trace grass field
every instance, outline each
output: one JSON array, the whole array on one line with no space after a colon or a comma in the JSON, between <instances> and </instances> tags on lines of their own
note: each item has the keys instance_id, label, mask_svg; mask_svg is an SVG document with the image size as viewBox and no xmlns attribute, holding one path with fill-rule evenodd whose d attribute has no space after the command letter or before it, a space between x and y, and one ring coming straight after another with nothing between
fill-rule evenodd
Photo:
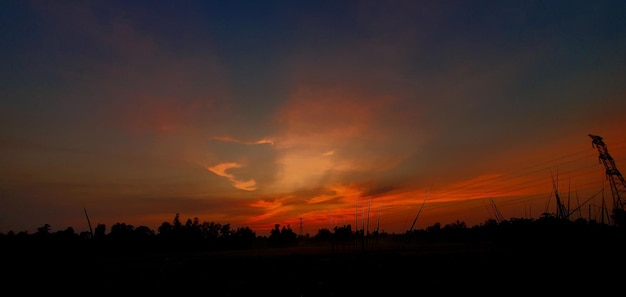
<instances>
[{"instance_id":1,"label":"grass field","mask_svg":"<svg viewBox=\"0 0 626 297\"><path fill-rule=\"evenodd\" d=\"M243 250L178 252L86 253L77 253L59 250L47 250L29 254L25 252L4 255L4 288L17 287L22 294L45 292L96 295L123 295L130 294L142 296L167 294L209 296L417 296L422 295L479 294L484 295L555 294L560 296L588 292L594 296L604 292L611 292L624 281L623 246L610 243L558 244L545 245L540 242L496 244L491 242L404 242L396 239L378 242L375 246L352 242L340 245L327 243L280 248L258 248Z\"/></svg>"}]
</instances>

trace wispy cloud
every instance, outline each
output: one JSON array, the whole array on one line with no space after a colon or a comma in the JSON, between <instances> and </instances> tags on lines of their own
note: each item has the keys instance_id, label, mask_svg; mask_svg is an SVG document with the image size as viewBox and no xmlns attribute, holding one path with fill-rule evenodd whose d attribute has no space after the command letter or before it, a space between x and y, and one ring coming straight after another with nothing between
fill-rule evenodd
<instances>
[{"instance_id":1,"label":"wispy cloud","mask_svg":"<svg viewBox=\"0 0 626 297\"><path fill-rule=\"evenodd\" d=\"M253 191L257 189L256 186L256 181L252 179L246 181L232 180L231 181L234 187L242 190L249 191Z\"/></svg>"},{"instance_id":2,"label":"wispy cloud","mask_svg":"<svg viewBox=\"0 0 626 297\"><path fill-rule=\"evenodd\" d=\"M270 210L278 208L282 206L284 204L280 201L276 200L270 201L264 200L260 200L251 204L252 207L254 207L266 209Z\"/></svg>"},{"instance_id":3,"label":"wispy cloud","mask_svg":"<svg viewBox=\"0 0 626 297\"><path fill-rule=\"evenodd\" d=\"M216 174L216 175L224 177L230 180L231 184L236 188L247 191L252 191L256 190L256 181L252 179L245 181L239 180L232 174L226 172L231 169L241 168L243 165L238 163L232 162L228 162L226 163L221 163L215 166L207 167L207 171L208 170Z\"/></svg>"},{"instance_id":4,"label":"wispy cloud","mask_svg":"<svg viewBox=\"0 0 626 297\"><path fill-rule=\"evenodd\" d=\"M215 140L225 142L230 142L235 143L248 145L259 144L268 144L272 145L274 144L273 140L264 138L256 141L243 141L233 138L229 136L217 136L212 138Z\"/></svg>"},{"instance_id":5,"label":"wispy cloud","mask_svg":"<svg viewBox=\"0 0 626 297\"><path fill-rule=\"evenodd\" d=\"M293 210L293 206L285 206L282 201L277 199L272 201L264 200L260 200L253 203L250 206L264 209L264 212L260 215L249 218L247 222L251 223L266 220L270 218L276 217L278 214L288 212Z\"/></svg>"}]
</instances>

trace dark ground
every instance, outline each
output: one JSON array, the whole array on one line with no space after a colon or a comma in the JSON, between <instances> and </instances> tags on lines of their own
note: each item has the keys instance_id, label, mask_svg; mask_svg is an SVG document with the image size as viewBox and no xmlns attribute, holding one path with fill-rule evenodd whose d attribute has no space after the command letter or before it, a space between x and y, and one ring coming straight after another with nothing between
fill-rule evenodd
<instances>
[{"instance_id":1,"label":"dark ground","mask_svg":"<svg viewBox=\"0 0 626 297\"><path fill-rule=\"evenodd\" d=\"M468 294L493 295L583 295L597 296L623 291L626 274L623 243L610 242L531 243L508 242L504 244L488 242L458 243L415 243L403 246L395 242L373 248L363 248L352 244L333 247L329 244L283 248L264 248L236 251L208 252L140 252L76 251L51 248L7 251L3 254L3 290L19 295L43 294L86 295L115 295L238 296L404 296Z\"/></svg>"}]
</instances>

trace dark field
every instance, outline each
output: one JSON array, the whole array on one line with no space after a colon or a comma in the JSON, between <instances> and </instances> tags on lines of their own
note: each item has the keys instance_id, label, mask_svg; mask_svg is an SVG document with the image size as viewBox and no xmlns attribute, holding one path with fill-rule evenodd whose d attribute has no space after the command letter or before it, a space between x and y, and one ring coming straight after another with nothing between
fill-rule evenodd
<instances>
[{"instance_id":1,"label":"dark field","mask_svg":"<svg viewBox=\"0 0 626 297\"><path fill-rule=\"evenodd\" d=\"M63 294L76 295L109 295L244 296L421 296L460 294L465 295L574 295L589 294L595 296L611 292L621 292L626 281L623 239L616 239L551 241L463 242L404 242L398 239L389 238L368 246L355 241L343 244L320 243L281 248L257 248L227 251L145 251L129 246L123 249L45 247L6 249L3 255L3 290L19 295Z\"/></svg>"}]
</instances>

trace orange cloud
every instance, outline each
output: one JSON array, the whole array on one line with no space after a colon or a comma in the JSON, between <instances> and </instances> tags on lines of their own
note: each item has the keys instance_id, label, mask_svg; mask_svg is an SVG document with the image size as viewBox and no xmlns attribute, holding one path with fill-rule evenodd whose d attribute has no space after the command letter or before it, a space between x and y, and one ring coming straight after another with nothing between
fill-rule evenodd
<instances>
[{"instance_id":1,"label":"orange cloud","mask_svg":"<svg viewBox=\"0 0 626 297\"><path fill-rule=\"evenodd\" d=\"M232 180L233 186L236 188L247 191L254 191L257 189L256 186L256 181L251 179L246 181Z\"/></svg>"},{"instance_id":2,"label":"orange cloud","mask_svg":"<svg viewBox=\"0 0 626 297\"><path fill-rule=\"evenodd\" d=\"M234 177L233 175L226 173L227 170L233 168L237 168L241 167L241 164L235 163L222 163L211 167L207 167L208 170L220 176L225 177L232 180Z\"/></svg>"},{"instance_id":3,"label":"orange cloud","mask_svg":"<svg viewBox=\"0 0 626 297\"><path fill-rule=\"evenodd\" d=\"M256 181L252 179L251 180L243 181L236 179L234 175L226 172L231 169L243 167L240 163L229 162L227 163L222 163L214 166L208 167L206 169L216 174L216 175L224 177L230 180L231 183L235 188L247 191L252 191L256 190Z\"/></svg>"},{"instance_id":4,"label":"orange cloud","mask_svg":"<svg viewBox=\"0 0 626 297\"><path fill-rule=\"evenodd\" d=\"M251 223L267 220L275 217L279 214L289 212L295 208L292 206L284 206L282 202L278 200L270 201L265 200L261 200L254 203L250 204L250 206L264 209L265 211L260 215L249 218L246 222Z\"/></svg>"},{"instance_id":5,"label":"orange cloud","mask_svg":"<svg viewBox=\"0 0 626 297\"><path fill-rule=\"evenodd\" d=\"M333 150L329 151L328 151L322 154L324 156L330 156L334 155L335 151Z\"/></svg>"},{"instance_id":6,"label":"orange cloud","mask_svg":"<svg viewBox=\"0 0 626 297\"><path fill-rule=\"evenodd\" d=\"M348 199L352 199L361 195L361 190L358 186L351 184L333 184L335 185L329 186L327 192L323 194L317 195L307 200L307 204L317 204L332 200L339 198L343 198L343 200Z\"/></svg>"},{"instance_id":7,"label":"orange cloud","mask_svg":"<svg viewBox=\"0 0 626 297\"><path fill-rule=\"evenodd\" d=\"M251 144L268 144L273 145L275 141L268 139L261 139L256 141L248 142L238 140L229 136L217 136L212 139L224 142L229 142L248 145Z\"/></svg>"},{"instance_id":8,"label":"orange cloud","mask_svg":"<svg viewBox=\"0 0 626 297\"><path fill-rule=\"evenodd\" d=\"M250 206L259 208L268 209L270 210L278 208L282 206L284 204L280 201L276 200L273 201L261 200L250 204Z\"/></svg>"}]
</instances>

